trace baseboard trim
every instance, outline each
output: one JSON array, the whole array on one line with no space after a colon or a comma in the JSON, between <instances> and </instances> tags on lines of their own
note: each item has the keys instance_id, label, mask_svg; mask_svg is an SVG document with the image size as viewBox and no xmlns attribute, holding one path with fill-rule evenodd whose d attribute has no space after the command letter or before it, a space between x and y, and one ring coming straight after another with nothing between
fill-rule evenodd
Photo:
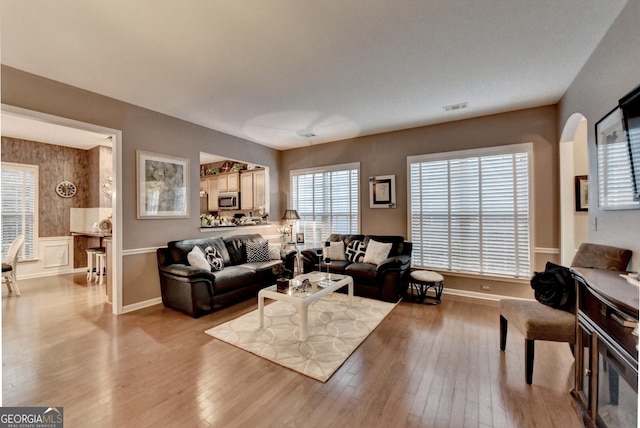
<instances>
[{"instance_id":1,"label":"baseboard trim","mask_svg":"<svg viewBox=\"0 0 640 428\"><path fill-rule=\"evenodd\" d=\"M446 286L443 290L443 294L448 294L456 296L465 297L482 300L492 301L497 302L503 299L509 299L532 300L525 298L501 295L496 294L482 293L472 291L453 289L447 289Z\"/></svg>"},{"instance_id":2,"label":"baseboard trim","mask_svg":"<svg viewBox=\"0 0 640 428\"><path fill-rule=\"evenodd\" d=\"M147 300L129 305L123 306L122 311L122 313L126 313L131 312L162 303L162 299L161 297L157 297L157 298Z\"/></svg>"}]
</instances>

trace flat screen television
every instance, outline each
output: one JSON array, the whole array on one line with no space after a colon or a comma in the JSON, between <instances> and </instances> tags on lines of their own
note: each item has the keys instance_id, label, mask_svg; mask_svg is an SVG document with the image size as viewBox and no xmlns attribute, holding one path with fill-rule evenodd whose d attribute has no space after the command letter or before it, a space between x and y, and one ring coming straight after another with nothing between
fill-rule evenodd
<instances>
[{"instance_id":1,"label":"flat screen television","mask_svg":"<svg viewBox=\"0 0 640 428\"><path fill-rule=\"evenodd\" d=\"M628 146L631 166L631 173L634 191L633 195L634 201L640 201L640 86L639 86L619 100L619 105L622 110L624 127L627 135Z\"/></svg>"}]
</instances>

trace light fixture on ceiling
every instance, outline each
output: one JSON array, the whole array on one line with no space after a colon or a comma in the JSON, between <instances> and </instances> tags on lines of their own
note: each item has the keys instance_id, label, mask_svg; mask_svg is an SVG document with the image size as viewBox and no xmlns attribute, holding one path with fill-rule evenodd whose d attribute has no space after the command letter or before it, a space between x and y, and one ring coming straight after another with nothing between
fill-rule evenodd
<instances>
[{"instance_id":1,"label":"light fixture on ceiling","mask_svg":"<svg viewBox=\"0 0 640 428\"><path fill-rule=\"evenodd\" d=\"M449 111L460 110L465 108L468 106L468 102L464 102L460 103L443 106L443 108L445 111Z\"/></svg>"}]
</instances>

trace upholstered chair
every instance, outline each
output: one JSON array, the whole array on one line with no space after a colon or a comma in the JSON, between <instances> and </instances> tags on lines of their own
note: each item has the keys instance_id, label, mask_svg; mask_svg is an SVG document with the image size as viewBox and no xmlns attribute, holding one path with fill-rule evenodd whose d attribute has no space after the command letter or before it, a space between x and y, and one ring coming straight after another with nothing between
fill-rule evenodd
<instances>
[{"instance_id":1,"label":"upholstered chair","mask_svg":"<svg viewBox=\"0 0 640 428\"><path fill-rule=\"evenodd\" d=\"M575 304L567 311L550 307L534 300L512 299L500 299L500 348L503 352L506 347L507 329L509 323L522 333L525 339L525 376L527 384L532 384L535 345L535 340L566 342L573 346L576 341L576 309ZM576 267L623 271L627 268L632 252L626 249L596 244L582 243L573 259L571 266Z\"/></svg>"}]
</instances>

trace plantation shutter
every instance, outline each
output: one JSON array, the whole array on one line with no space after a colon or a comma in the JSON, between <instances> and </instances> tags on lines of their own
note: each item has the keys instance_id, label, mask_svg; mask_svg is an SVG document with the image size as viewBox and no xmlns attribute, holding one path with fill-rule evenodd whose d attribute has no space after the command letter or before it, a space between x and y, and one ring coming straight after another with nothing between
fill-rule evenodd
<instances>
[{"instance_id":1,"label":"plantation shutter","mask_svg":"<svg viewBox=\"0 0 640 428\"><path fill-rule=\"evenodd\" d=\"M297 211L301 219L295 223L296 232L304 232L306 242L318 243L326 239L331 233L346 234L354 234L359 232L359 196L358 192L359 164L345 164L331 167L291 171L291 207Z\"/></svg>"},{"instance_id":2,"label":"plantation shutter","mask_svg":"<svg viewBox=\"0 0 640 428\"><path fill-rule=\"evenodd\" d=\"M1 172L1 202L2 242L2 255L3 261L6 256L10 245L19 235L25 235L25 243L18 259L24 260L36 258L36 251L35 242L37 234L37 186L38 166L17 164L3 162Z\"/></svg>"},{"instance_id":3,"label":"plantation shutter","mask_svg":"<svg viewBox=\"0 0 640 428\"><path fill-rule=\"evenodd\" d=\"M530 211L529 170L530 144L504 148L479 150L420 156L409 158L410 202L410 234L413 245L412 263L416 266L451 271L518 277L530 277ZM493 153L502 150L506 153Z\"/></svg>"}]
</instances>

